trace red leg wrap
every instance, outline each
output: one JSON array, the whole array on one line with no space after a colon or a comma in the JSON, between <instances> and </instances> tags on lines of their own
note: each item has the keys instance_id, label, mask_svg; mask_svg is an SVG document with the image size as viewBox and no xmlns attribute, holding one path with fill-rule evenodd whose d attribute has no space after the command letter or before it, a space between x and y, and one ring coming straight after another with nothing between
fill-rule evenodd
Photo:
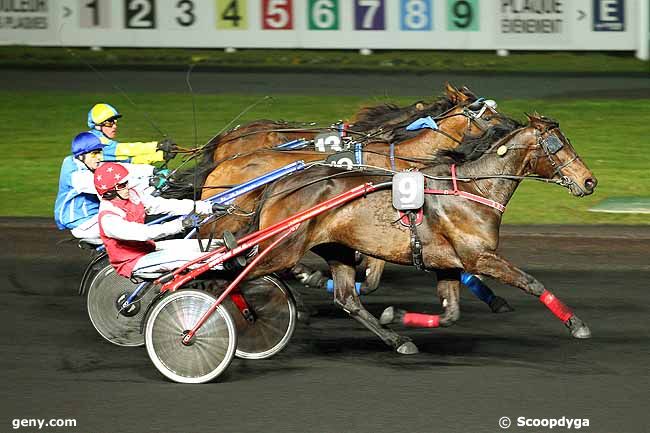
<instances>
[{"instance_id":1,"label":"red leg wrap","mask_svg":"<svg viewBox=\"0 0 650 433\"><path fill-rule=\"evenodd\" d=\"M402 319L403 325L408 327L429 328L434 328L439 327L440 323L440 317L437 315L432 315L416 313L405 313Z\"/></svg>"},{"instance_id":2,"label":"red leg wrap","mask_svg":"<svg viewBox=\"0 0 650 433\"><path fill-rule=\"evenodd\" d=\"M574 314L569 307L568 307L557 298L549 290L545 290L540 297L540 301L559 319L563 322L567 322Z\"/></svg>"}]
</instances>

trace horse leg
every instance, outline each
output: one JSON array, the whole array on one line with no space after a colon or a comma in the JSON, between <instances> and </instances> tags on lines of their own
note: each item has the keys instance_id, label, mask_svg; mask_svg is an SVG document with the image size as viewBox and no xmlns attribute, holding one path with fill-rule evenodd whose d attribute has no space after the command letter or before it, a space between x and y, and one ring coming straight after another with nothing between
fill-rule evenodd
<instances>
[{"instance_id":1,"label":"horse leg","mask_svg":"<svg viewBox=\"0 0 650 433\"><path fill-rule=\"evenodd\" d=\"M360 294L369 293L375 291L378 287L385 265L385 261L371 257L367 257L367 266L365 272L365 280L362 284L360 290Z\"/></svg>"},{"instance_id":2,"label":"horse leg","mask_svg":"<svg viewBox=\"0 0 650 433\"><path fill-rule=\"evenodd\" d=\"M459 293L460 284L459 281L459 270L438 270L437 275L438 279L437 290L443 310L443 314L437 315L418 313L408 311L396 308L392 306L385 309L380 318L380 324L401 324L407 327L428 328L447 327L452 325L460 318Z\"/></svg>"},{"instance_id":3,"label":"horse leg","mask_svg":"<svg viewBox=\"0 0 650 433\"><path fill-rule=\"evenodd\" d=\"M493 313L497 313L510 312L514 310L505 299L496 295L478 276L462 271L460 279L463 284L468 287L473 294L489 306Z\"/></svg>"},{"instance_id":4,"label":"horse leg","mask_svg":"<svg viewBox=\"0 0 650 433\"><path fill-rule=\"evenodd\" d=\"M504 283L517 287L534 296L538 297L543 304L559 319L565 324L574 338L591 338L591 333L587 325L563 303L549 291L545 287L544 285L532 276L526 273L496 253L486 252L480 255L470 271L490 276L499 280Z\"/></svg>"},{"instance_id":5,"label":"horse leg","mask_svg":"<svg viewBox=\"0 0 650 433\"><path fill-rule=\"evenodd\" d=\"M413 354L418 353L418 349L410 338L401 336L390 329L382 327L377 318L368 312L360 301L355 289L355 268L354 251L349 249L342 249L340 245L333 248L323 245L313 249L313 251L325 258L329 264L334 282L334 302L352 317L380 338L386 344L400 354Z\"/></svg>"}]
</instances>

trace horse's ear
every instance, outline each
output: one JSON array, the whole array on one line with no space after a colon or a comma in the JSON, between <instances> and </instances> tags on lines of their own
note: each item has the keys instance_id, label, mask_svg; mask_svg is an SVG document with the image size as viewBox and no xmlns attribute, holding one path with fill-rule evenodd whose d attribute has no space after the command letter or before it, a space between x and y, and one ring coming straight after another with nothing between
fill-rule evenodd
<instances>
[{"instance_id":1,"label":"horse's ear","mask_svg":"<svg viewBox=\"0 0 650 433\"><path fill-rule=\"evenodd\" d=\"M539 113L535 112L533 114L525 113L528 119L529 124L534 127L542 126L545 122L543 121L542 117Z\"/></svg>"},{"instance_id":2,"label":"horse's ear","mask_svg":"<svg viewBox=\"0 0 650 433\"><path fill-rule=\"evenodd\" d=\"M457 104L458 104L464 101L463 100L459 98L463 97L462 93L452 85L448 82L445 82L445 91L448 98L452 103Z\"/></svg>"}]
</instances>

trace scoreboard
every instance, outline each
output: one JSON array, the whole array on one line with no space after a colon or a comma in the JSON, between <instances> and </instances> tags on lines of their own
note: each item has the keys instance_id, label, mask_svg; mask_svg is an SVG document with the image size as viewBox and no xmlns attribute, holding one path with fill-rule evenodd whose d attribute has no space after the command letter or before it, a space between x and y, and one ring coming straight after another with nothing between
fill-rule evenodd
<instances>
[{"instance_id":1,"label":"scoreboard","mask_svg":"<svg viewBox=\"0 0 650 433\"><path fill-rule=\"evenodd\" d=\"M635 50L647 54L650 14L647 0L0 0L0 44L11 44L120 47L303 48L437 49L584 50Z\"/></svg>"}]
</instances>

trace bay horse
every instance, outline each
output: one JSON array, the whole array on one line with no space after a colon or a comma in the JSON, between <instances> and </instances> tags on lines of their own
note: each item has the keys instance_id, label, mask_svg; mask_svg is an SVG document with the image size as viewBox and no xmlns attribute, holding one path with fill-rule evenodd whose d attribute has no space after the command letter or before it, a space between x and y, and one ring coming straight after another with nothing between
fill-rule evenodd
<instances>
[{"instance_id":1,"label":"bay horse","mask_svg":"<svg viewBox=\"0 0 650 433\"><path fill-rule=\"evenodd\" d=\"M279 253L265 257L247 277L254 278L292 267L311 249L327 261L335 282L334 300L343 310L370 330L394 350L403 354L417 353L418 349L408 337L403 337L385 326L364 308L354 288L354 259L355 251L389 262L405 265L414 263L409 230L397 224L390 191L380 190L303 223L285 242ZM438 293L446 301L444 313L437 319L439 326L449 326L458 320L460 313L458 297L459 274L462 270L491 277L539 298L568 328L574 338L588 338L592 335L587 325L538 281L497 253L502 214L500 210L453 195L427 195L424 204L424 221L418 229L422 245L422 257L426 269L436 272L438 279ZM506 206L522 180L531 175L565 186L576 198L592 194L597 184L595 177L578 155L555 121L536 115L528 115L528 124L515 126L504 138L494 141L488 133L482 139L466 139L455 154L449 153L454 158L476 152L483 153L479 159L457 165L457 175L457 190L478 195ZM385 183L387 176L351 172L335 178L336 169L324 168L311 173L300 173L279 181L267 188L258 208L258 224L261 229L365 182ZM446 164L424 168L426 188L451 188L451 167ZM313 182L316 175L323 176L323 182ZM261 250L273 240L260 245Z\"/></svg>"},{"instance_id":2,"label":"bay horse","mask_svg":"<svg viewBox=\"0 0 650 433\"><path fill-rule=\"evenodd\" d=\"M452 149L458 146L466 135L477 135L492 125L501 125L501 131L513 125L513 121L492 109L481 111L481 116L477 116L467 107L476 99L448 85L447 97L430 104L425 109L413 111L410 106L400 111L388 106L390 117L402 119L400 124L391 124L393 138L397 141L392 154L389 150L390 145L386 142L374 141L364 146L364 163L371 166L401 170L423 167L435 160L437 153L442 149ZM207 165L213 170L208 174L204 184L201 198L205 199L224 189L225 186L235 185L257 176L264 174L298 160L309 162L324 160L325 156L322 152L308 151L291 151L264 148L238 154L219 163L212 169L215 163ZM366 278L362 285L362 292L372 292L378 287L385 263L370 256L367 260ZM211 227L214 232L230 231L235 232L246 228L250 220L241 214L219 221ZM406 131L403 126L424 115L430 115L437 118L439 130ZM487 286L482 286L481 291L490 295L482 298L494 312L513 311L506 300L493 294ZM260 192L250 193L237 200L237 206L250 211L254 208ZM293 269L294 276L302 281L310 279L312 274L302 265ZM384 118L381 106L369 109L375 117ZM475 280L481 284L479 279L466 273L463 277ZM372 129L370 121L366 119L363 127ZM374 127L387 130L391 128L378 124Z\"/></svg>"},{"instance_id":3,"label":"bay horse","mask_svg":"<svg viewBox=\"0 0 650 433\"><path fill-rule=\"evenodd\" d=\"M257 120L217 135L203 147L206 162L213 162L218 163L239 154L250 152L258 149L269 148L297 139L311 140L320 133L328 130L333 131L339 128L334 125L328 128L315 127L310 124L294 122L267 120ZM364 107L354 114L350 123L343 124L350 130L346 132L356 138L370 135L375 141L390 141L394 138L393 133L393 128L400 125L403 130L409 120L433 113L439 114L457 105L468 105L477 99L473 92L465 87L458 89L446 82L444 92L447 98L434 100L431 104L419 101L406 107L401 107L391 104Z\"/></svg>"}]
</instances>

